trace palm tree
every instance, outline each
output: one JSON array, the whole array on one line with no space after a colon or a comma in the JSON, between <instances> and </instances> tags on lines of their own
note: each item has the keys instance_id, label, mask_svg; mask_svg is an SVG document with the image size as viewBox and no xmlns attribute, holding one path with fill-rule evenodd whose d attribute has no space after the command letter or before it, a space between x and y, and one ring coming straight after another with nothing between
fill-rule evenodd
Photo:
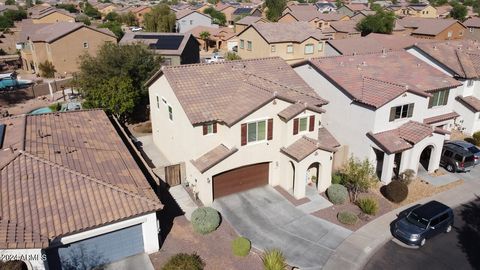
<instances>
[{"instance_id":1,"label":"palm tree","mask_svg":"<svg viewBox=\"0 0 480 270\"><path fill-rule=\"evenodd\" d=\"M202 40L204 41L205 45L205 51L208 51L208 47L210 47L208 45L210 34L208 31L202 31L199 35Z\"/></svg>"}]
</instances>

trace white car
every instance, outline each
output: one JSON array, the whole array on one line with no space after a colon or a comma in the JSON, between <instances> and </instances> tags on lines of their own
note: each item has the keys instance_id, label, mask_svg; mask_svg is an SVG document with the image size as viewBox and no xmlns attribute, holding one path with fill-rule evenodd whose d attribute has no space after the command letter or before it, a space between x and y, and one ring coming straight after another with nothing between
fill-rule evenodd
<instances>
[{"instance_id":1,"label":"white car","mask_svg":"<svg viewBox=\"0 0 480 270\"><path fill-rule=\"evenodd\" d=\"M205 60L205 62L208 63L222 62L225 61L225 58L222 56L216 54L212 56L213 57L207 58Z\"/></svg>"},{"instance_id":2,"label":"white car","mask_svg":"<svg viewBox=\"0 0 480 270\"><path fill-rule=\"evenodd\" d=\"M144 29L140 27L132 27L129 29L133 32L136 32L141 31Z\"/></svg>"}]
</instances>

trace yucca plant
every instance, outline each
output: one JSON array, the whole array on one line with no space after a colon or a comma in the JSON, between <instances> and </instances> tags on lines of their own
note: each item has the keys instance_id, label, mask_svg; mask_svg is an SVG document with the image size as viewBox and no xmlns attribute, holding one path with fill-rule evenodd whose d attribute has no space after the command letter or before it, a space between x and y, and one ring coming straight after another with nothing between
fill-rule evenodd
<instances>
[{"instance_id":1,"label":"yucca plant","mask_svg":"<svg viewBox=\"0 0 480 270\"><path fill-rule=\"evenodd\" d=\"M277 249L270 249L272 250L268 250L263 254L262 259L264 270L283 270L285 269L287 265L285 261L286 260L281 250Z\"/></svg>"}]
</instances>

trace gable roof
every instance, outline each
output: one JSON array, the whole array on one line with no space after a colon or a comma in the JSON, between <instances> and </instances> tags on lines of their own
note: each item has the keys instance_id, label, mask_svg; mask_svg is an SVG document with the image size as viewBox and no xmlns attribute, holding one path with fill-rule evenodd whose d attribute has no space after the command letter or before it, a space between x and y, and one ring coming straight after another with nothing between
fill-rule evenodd
<instances>
[{"instance_id":1,"label":"gable roof","mask_svg":"<svg viewBox=\"0 0 480 270\"><path fill-rule=\"evenodd\" d=\"M167 33L145 32L127 32L122 38L118 44L122 45L138 43L142 43L146 45L151 49L160 54L165 55L180 55L184 52L185 47L192 35L188 33L184 34L174 33Z\"/></svg>"},{"instance_id":2,"label":"gable roof","mask_svg":"<svg viewBox=\"0 0 480 270\"><path fill-rule=\"evenodd\" d=\"M28 37L34 42L38 42L38 41L50 43L60 38L84 27L97 32L116 38L114 34L107 29L100 29L84 25L83 23L61 22L49 24L44 24L40 27L33 26L33 31L28 31L30 35Z\"/></svg>"},{"instance_id":3,"label":"gable roof","mask_svg":"<svg viewBox=\"0 0 480 270\"><path fill-rule=\"evenodd\" d=\"M100 110L81 111L22 116L23 122L16 122L12 119L0 119L1 123L7 124L6 137L18 136L16 132L20 131L23 135L19 140L24 144L14 150L15 155L9 161L0 165L0 189L2 193L0 208L0 224L8 228L7 233L8 245L17 248L48 245L46 239L50 240L129 218L159 210L162 206L142 172L119 136L105 113ZM2 152L10 150L0 149Z\"/></svg>"},{"instance_id":4,"label":"gable roof","mask_svg":"<svg viewBox=\"0 0 480 270\"><path fill-rule=\"evenodd\" d=\"M322 40L324 37L322 31L314 27L306 22L293 22L291 23L256 23L252 24L241 32L236 35L240 37L242 33L246 31L251 28L253 28L269 43L294 42L301 43L309 38L313 38L317 40Z\"/></svg>"},{"instance_id":5,"label":"gable roof","mask_svg":"<svg viewBox=\"0 0 480 270\"><path fill-rule=\"evenodd\" d=\"M455 76L467 79L475 79L480 77L480 44L476 41L464 39L466 40L437 42L433 43L417 44L415 47L443 65L453 72Z\"/></svg>"},{"instance_id":6,"label":"gable roof","mask_svg":"<svg viewBox=\"0 0 480 270\"><path fill-rule=\"evenodd\" d=\"M315 5L305 4L303 5L292 5L286 8L282 14L282 17L288 14L294 17L297 21L301 21L308 22L316 18L326 21L337 21L347 16L346 15L337 13L323 13L319 11Z\"/></svg>"},{"instance_id":7,"label":"gable roof","mask_svg":"<svg viewBox=\"0 0 480 270\"><path fill-rule=\"evenodd\" d=\"M210 15L199 12L196 10L187 9L183 9L176 12L175 11L176 19L179 20L194 13L196 13L202 15L206 17L211 18Z\"/></svg>"},{"instance_id":8,"label":"gable roof","mask_svg":"<svg viewBox=\"0 0 480 270\"><path fill-rule=\"evenodd\" d=\"M318 139L314 139L306 136L303 136L293 143L287 147L282 147L281 152L291 157L296 161L299 162L301 161L317 150L322 150L330 152L335 152L336 148L340 146L338 142L326 128L323 127L318 129Z\"/></svg>"},{"instance_id":9,"label":"gable roof","mask_svg":"<svg viewBox=\"0 0 480 270\"><path fill-rule=\"evenodd\" d=\"M40 19L48 15L55 13L59 13L72 18L75 18L75 15L63 9L57 9L53 7L39 7L35 6L35 7L28 10L29 14L30 14L30 18L35 19Z\"/></svg>"},{"instance_id":10,"label":"gable roof","mask_svg":"<svg viewBox=\"0 0 480 270\"><path fill-rule=\"evenodd\" d=\"M344 6L352 11L358 11L367 10L369 9L367 5L362 3L351 3L353 4L344 5Z\"/></svg>"},{"instance_id":11,"label":"gable roof","mask_svg":"<svg viewBox=\"0 0 480 270\"><path fill-rule=\"evenodd\" d=\"M221 143L220 145L214 148L201 156L195 160L191 160L191 162L202 174L231 155L235 153L238 149L234 148L230 149Z\"/></svg>"},{"instance_id":12,"label":"gable roof","mask_svg":"<svg viewBox=\"0 0 480 270\"><path fill-rule=\"evenodd\" d=\"M329 26L337 32L346 33L359 33L361 32L356 29L356 25L359 23L357 21L353 20L348 20L344 21L339 21L331 22Z\"/></svg>"},{"instance_id":13,"label":"gable roof","mask_svg":"<svg viewBox=\"0 0 480 270\"><path fill-rule=\"evenodd\" d=\"M403 19L397 20L399 24L406 28L412 28L416 29L411 33L414 34L434 36L440 33L454 24L458 23L463 26L464 25L456 20L452 19L442 19L430 18L408 17L404 17Z\"/></svg>"},{"instance_id":14,"label":"gable roof","mask_svg":"<svg viewBox=\"0 0 480 270\"><path fill-rule=\"evenodd\" d=\"M288 64L279 57L236 61L228 61L221 63L185 65L173 67L165 67L147 82L148 86L163 74L171 87L190 121L194 125L215 121L222 122L229 126L233 125L262 106L277 98L292 103L301 102L313 110L317 110L327 102L318 96Z\"/></svg>"},{"instance_id":15,"label":"gable roof","mask_svg":"<svg viewBox=\"0 0 480 270\"><path fill-rule=\"evenodd\" d=\"M249 7L240 7L236 8L233 12L232 15L239 15L250 14L253 10L253 8Z\"/></svg>"},{"instance_id":16,"label":"gable roof","mask_svg":"<svg viewBox=\"0 0 480 270\"><path fill-rule=\"evenodd\" d=\"M367 54L351 56L343 56L320 58L314 58L308 61L310 65L314 67L325 77L346 93L353 100L365 104L374 108L378 108L404 93L409 92L425 97L430 96L429 92L441 89L453 88L462 84L414 56L404 51L395 51L386 53L372 54ZM404 71L409 69L409 73Z\"/></svg>"},{"instance_id":17,"label":"gable roof","mask_svg":"<svg viewBox=\"0 0 480 270\"><path fill-rule=\"evenodd\" d=\"M264 21L265 20L261 17L253 16L246 16L236 22L235 24L247 25L251 25L252 24L260 21Z\"/></svg>"},{"instance_id":18,"label":"gable roof","mask_svg":"<svg viewBox=\"0 0 480 270\"><path fill-rule=\"evenodd\" d=\"M457 96L456 99L458 101L462 104L467 108L473 112L476 113L476 112L480 112L480 101L477 97L473 96L468 96L464 97L460 96Z\"/></svg>"},{"instance_id":19,"label":"gable roof","mask_svg":"<svg viewBox=\"0 0 480 270\"><path fill-rule=\"evenodd\" d=\"M469 28L480 28L480 17L472 17L463 22L463 26L464 25Z\"/></svg>"}]
</instances>

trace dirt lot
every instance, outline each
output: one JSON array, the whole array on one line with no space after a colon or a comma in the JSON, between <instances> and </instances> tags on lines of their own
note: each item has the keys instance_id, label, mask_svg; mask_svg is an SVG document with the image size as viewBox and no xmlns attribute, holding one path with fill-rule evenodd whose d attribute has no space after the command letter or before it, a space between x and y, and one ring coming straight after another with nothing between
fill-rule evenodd
<instances>
[{"instance_id":1,"label":"dirt lot","mask_svg":"<svg viewBox=\"0 0 480 270\"><path fill-rule=\"evenodd\" d=\"M231 241L238 236L228 222L224 221L216 231L207 235L201 235L194 232L191 225L184 216L175 218L173 227L166 239L164 244L159 252L150 255L150 257L155 269L160 269L168 260L172 256L180 252L187 253L191 253L196 252L206 263L205 270L242 270L246 269L251 270L258 270L262 269L262 263L260 257L260 252L252 249L249 255L243 258L234 256L231 251Z\"/></svg>"}]
</instances>

